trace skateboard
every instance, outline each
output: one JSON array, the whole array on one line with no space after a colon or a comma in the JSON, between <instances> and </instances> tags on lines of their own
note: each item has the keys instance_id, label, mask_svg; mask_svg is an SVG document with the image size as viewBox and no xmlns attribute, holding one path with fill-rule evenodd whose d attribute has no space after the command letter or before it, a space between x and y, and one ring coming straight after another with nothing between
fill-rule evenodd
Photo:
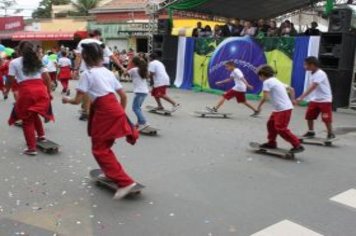
<instances>
[{"instance_id":1,"label":"skateboard","mask_svg":"<svg viewBox=\"0 0 356 236\"><path fill-rule=\"evenodd\" d=\"M139 130L140 133L146 135L152 136L156 136L158 134L158 130L152 127L148 126L146 128Z\"/></svg>"},{"instance_id":2,"label":"skateboard","mask_svg":"<svg viewBox=\"0 0 356 236\"><path fill-rule=\"evenodd\" d=\"M260 146L261 144L256 142L252 142L251 141L250 146L256 153L268 155L277 156L282 158L291 160L295 159L295 154L286 149L276 148L277 149L261 148Z\"/></svg>"},{"instance_id":3,"label":"skateboard","mask_svg":"<svg viewBox=\"0 0 356 236\"><path fill-rule=\"evenodd\" d=\"M37 148L41 151L48 154L53 154L58 153L59 149L59 145L58 144L53 142L54 141L47 140L45 141L38 141L37 144Z\"/></svg>"},{"instance_id":4,"label":"skateboard","mask_svg":"<svg viewBox=\"0 0 356 236\"><path fill-rule=\"evenodd\" d=\"M333 145L333 142L337 140L336 138L332 139L322 138L318 137L310 138L302 137L298 137L301 143L305 144L314 145L320 145L329 147Z\"/></svg>"},{"instance_id":5,"label":"skateboard","mask_svg":"<svg viewBox=\"0 0 356 236\"><path fill-rule=\"evenodd\" d=\"M196 114L201 117L203 118L210 117L215 117L228 118L233 114L231 113L227 113L217 112L201 111L195 111L195 115Z\"/></svg>"},{"instance_id":6,"label":"skateboard","mask_svg":"<svg viewBox=\"0 0 356 236\"><path fill-rule=\"evenodd\" d=\"M152 106L148 106L146 107L150 113L161 114L161 115L170 116L172 115L173 111L164 109L162 110L157 110L156 107Z\"/></svg>"},{"instance_id":7,"label":"skateboard","mask_svg":"<svg viewBox=\"0 0 356 236\"><path fill-rule=\"evenodd\" d=\"M103 174L102 170L100 169L94 169L90 171L90 175L91 179L97 183L99 185L101 185L108 188L113 191L117 191L118 189L117 184L110 180L105 180L98 177ZM144 185L137 183L137 184L126 197L133 197L141 194L142 190L146 187Z\"/></svg>"}]
</instances>

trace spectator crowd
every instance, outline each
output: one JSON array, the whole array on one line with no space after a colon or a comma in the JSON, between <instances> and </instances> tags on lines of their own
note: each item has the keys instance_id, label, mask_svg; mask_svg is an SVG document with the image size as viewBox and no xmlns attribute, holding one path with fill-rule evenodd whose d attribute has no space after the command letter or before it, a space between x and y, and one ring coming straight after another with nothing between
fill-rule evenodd
<instances>
[{"instance_id":1,"label":"spectator crowd","mask_svg":"<svg viewBox=\"0 0 356 236\"><path fill-rule=\"evenodd\" d=\"M241 20L237 18L227 20L224 25L215 25L213 30L209 25L203 26L201 22L198 22L196 28L193 29L192 36L197 38L204 37L212 37L216 38L223 37L240 36L263 37L283 37L303 35L314 36L320 35L317 22L312 22L310 26L305 32L301 33L297 31L294 25L291 21L287 20L283 22L278 26L277 22L273 20L267 20L261 19L257 21Z\"/></svg>"}]
</instances>

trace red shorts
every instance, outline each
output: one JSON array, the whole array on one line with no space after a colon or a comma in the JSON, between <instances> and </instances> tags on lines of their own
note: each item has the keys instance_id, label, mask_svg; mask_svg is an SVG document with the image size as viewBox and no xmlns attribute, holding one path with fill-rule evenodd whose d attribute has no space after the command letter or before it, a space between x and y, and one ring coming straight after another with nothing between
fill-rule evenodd
<instances>
[{"instance_id":1,"label":"red shorts","mask_svg":"<svg viewBox=\"0 0 356 236\"><path fill-rule=\"evenodd\" d=\"M331 123L332 121L332 103L326 102L310 102L308 106L308 107L305 118L307 120L316 120L321 112L322 115L322 120L326 123Z\"/></svg>"},{"instance_id":2,"label":"red shorts","mask_svg":"<svg viewBox=\"0 0 356 236\"><path fill-rule=\"evenodd\" d=\"M238 103L242 103L246 102L246 99L245 92L241 92L237 91L230 89L232 90L230 90L225 93L224 93L223 97L228 100L233 99L231 98L236 98L236 99Z\"/></svg>"},{"instance_id":3,"label":"red shorts","mask_svg":"<svg viewBox=\"0 0 356 236\"><path fill-rule=\"evenodd\" d=\"M159 98L165 96L167 92L167 87L169 86L162 86L154 88L153 88L151 92L151 95L156 98Z\"/></svg>"}]
</instances>

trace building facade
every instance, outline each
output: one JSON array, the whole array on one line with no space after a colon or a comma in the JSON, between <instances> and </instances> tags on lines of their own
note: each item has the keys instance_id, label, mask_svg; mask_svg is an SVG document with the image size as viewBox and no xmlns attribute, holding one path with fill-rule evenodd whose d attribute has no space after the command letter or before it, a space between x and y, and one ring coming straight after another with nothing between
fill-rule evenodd
<instances>
[{"instance_id":1,"label":"building facade","mask_svg":"<svg viewBox=\"0 0 356 236\"><path fill-rule=\"evenodd\" d=\"M88 23L88 30L99 29L102 31L104 41L109 47L118 49L119 50L127 50L131 48L139 52L147 52L148 46L148 35L149 31L148 24L148 17L145 12L146 0L114 0L110 2L92 10L91 12L94 16L95 20Z\"/></svg>"}]
</instances>

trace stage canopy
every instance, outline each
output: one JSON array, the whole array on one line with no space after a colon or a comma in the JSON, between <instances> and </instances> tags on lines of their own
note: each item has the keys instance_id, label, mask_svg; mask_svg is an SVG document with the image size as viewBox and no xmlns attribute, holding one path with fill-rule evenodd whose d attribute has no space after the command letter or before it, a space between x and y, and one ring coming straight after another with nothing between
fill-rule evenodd
<instances>
[{"instance_id":1,"label":"stage canopy","mask_svg":"<svg viewBox=\"0 0 356 236\"><path fill-rule=\"evenodd\" d=\"M320 1L321 0L180 0L170 6L169 9L176 10L193 11L207 14L212 15L232 18L236 18L252 20L256 20L260 18L270 18L282 15L289 12L296 10Z\"/></svg>"}]
</instances>

